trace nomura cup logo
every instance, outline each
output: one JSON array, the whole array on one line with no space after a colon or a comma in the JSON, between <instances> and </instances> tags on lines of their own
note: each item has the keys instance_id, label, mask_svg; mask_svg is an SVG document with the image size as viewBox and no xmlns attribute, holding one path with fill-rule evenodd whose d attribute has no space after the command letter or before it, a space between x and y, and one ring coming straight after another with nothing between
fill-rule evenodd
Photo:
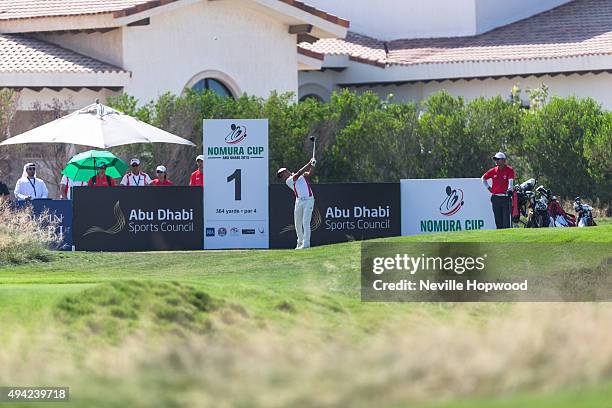
<instances>
[{"instance_id":1,"label":"nomura cup logo","mask_svg":"<svg viewBox=\"0 0 612 408\"><path fill-rule=\"evenodd\" d=\"M231 130L229 134L225 138L225 142L228 144L236 144L240 143L243 139L247 137L246 127L234 124L231 124L230 128Z\"/></svg>"},{"instance_id":2,"label":"nomura cup logo","mask_svg":"<svg viewBox=\"0 0 612 408\"><path fill-rule=\"evenodd\" d=\"M446 196L444 200L441 204L439 208L440 213L445 216L451 216L457 213L461 209L464 204L464 192L460 189L454 189L447 185L446 190Z\"/></svg>"}]
</instances>

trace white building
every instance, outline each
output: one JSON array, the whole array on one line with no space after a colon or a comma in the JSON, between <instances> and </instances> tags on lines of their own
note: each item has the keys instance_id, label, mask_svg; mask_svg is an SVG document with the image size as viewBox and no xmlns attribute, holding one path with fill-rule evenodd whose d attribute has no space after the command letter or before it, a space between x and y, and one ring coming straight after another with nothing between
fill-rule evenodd
<instances>
[{"instance_id":1,"label":"white building","mask_svg":"<svg viewBox=\"0 0 612 408\"><path fill-rule=\"evenodd\" d=\"M298 92L298 71L321 67L321 61L311 56L311 52L297 47L298 33L306 33L319 39L345 37L349 22L294 0L1 0L0 5L0 88L11 88L20 91L20 111L31 110L34 102L50 104L53 99L71 100L75 109L90 104L98 97L103 101L109 96L125 92L145 103L166 92L181 94L185 88L211 88L221 93L236 96L244 93L265 97L273 90Z\"/></svg>"},{"instance_id":2,"label":"white building","mask_svg":"<svg viewBox=\"0 0 612 408\"><path fill-rule=\"evenodd\" d=\"M209 88L221 94L235 97L243 93L266 97L273 91L296 93L300 98L313 96L326 100L335 89L373 90L383 97L393 93L396 100L420 100L441 89L470 100L479 96L507 95L517 82L522 89L534 88L545 82L551 94L595 97L606 109L612 109L612 0L305 0L309 4L296 0L0 0L0 87L19 91L19 111L12 125L13 135L29 129L40 119L40 110L52 105L73 109L125 92L146 103L167 92L180 94L189 88ZM27 157L15 157L16 166L0 160L0 170L7 181L21 174L21 159L44 157L30 150ZM49 170L50 178L58 172Z\"/></svg>"},{"instance_id":3,"label":"white building","mask_svg":"<svg viewBox=\"0 0 612 408\"><path fill-rule=\"evenodd\" d=\"M471 99L480 96L508 95L514 83L525 89L547 84L551 94L593 97L612 110L612 0L376 0L307 0L308 5L296 0L1 0L0 5L0 87L20 90L20 111L28 112L36 101L45 106L55 100L70 100L74 109L124 91L145 103L166 92L180 94L187 88L210 88L233 97L243 93L265 97L273 90L328 99L332 91L344 88L360 90L371 89L384 97L392 93L397 100L420 100L441 89ZM20 131L28 127L28 116L23 114L15 130Z\"/></svg>"},{"instance_id":4,"label":"white building","mask_svg":"<svg viewBox=\"0 0 612 408\"><path fill-rule=\"evenodd\" d=\"M518 84L524 90L546 84L551 95L593 97L607 109L612 109L612 0L429 0L425 2L416 0L309 0L310 3L347 18L351 21L351 30L345 39L316 39L302 37L301 47L324 56L321 70L300 73L300 97L313 96L324 100L328 99L332 91L344 88L375 91L383 97L393 93L395 100L420 100L441 89L469 100L479 96L508 96L513 85Z\"/></svg>"},{"instance_id":5,"label":"white building","mask_svg":"<svg viewBox=\"0 0 612 408\"><path fill-rule=\"evenodd\" d=\"M319 69L322 62L318 54L297 47L299 34L306 33L319 39L346 37L349 22L295 0L0 0L0 87L16 90L18 94L18 111L11 125L11 133L15 135L53 118L59 111L76 109L124 92L136 97L144 104L167 92L180 95L187 88L209 88L221 94L235 97L244 93L268 98L271 91L298 92L298 72L303 69ZM54 149L48 146L38 145L21 150L3 148L0 158L10 155L12 160L0 160L0 178L10 183L20 176L23 162L36 160L53 196L64 161L74 150Z\"/></svg>"}]
</instances>

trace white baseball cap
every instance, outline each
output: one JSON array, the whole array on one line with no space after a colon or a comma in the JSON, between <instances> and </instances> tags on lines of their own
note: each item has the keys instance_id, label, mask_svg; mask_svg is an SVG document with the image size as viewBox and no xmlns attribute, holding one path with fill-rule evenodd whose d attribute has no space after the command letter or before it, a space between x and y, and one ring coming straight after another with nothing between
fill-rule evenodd
<instances>
[{"instance_id":1,"label":"white baseball cap","mask_svg":"<svg viewBox=\"0 0 612 408\"><path fill-rule=\"evenodd\" d=\"M281 168L277 171L277 177L280 178L285 170L286 172L287 170L287 168L283 168L285 167Z\"/></svg>"},{"instance_id":2,"label":"white baseball cap","mask_svg":"<svg viewBox=\"0 0 612 408\"><path fill-rule=\"evenodd\" d=\"M196 158L196 163L199 159L200 160L204 161L204 156L202 155L198 155Z\"/></svg>"},{"instance_id":3,"label":"white baseball cap","mask_svg":"<svg viewBox=\"0 0 612 408\"><path fill-rule=\"evenodd\" d=\"M157 165L156 172L158 172L166 173L166 167L162 165L159 165L158 167Z\"/></svg>"},{"instance_id":4,"label":"white baseball cap","mask_svg":"<svg viewBox=\"0 0 612 408\"><path fill-rule=\"evenodd\" d=\"M133 164L140 165L140 163L139 159L135 158L132 158L130 162L130 165L135 165Z\"/></svg>"},{"instance_id":5,"label":"white baseball cap","mask_svg":"<svg viewBox=\"0 0 612 408\"><path fill-rule=\"evenodd\" d=\"M506 155L502 152L500 152L496 153L493 157L493 159L506 159Z\"/></svg>"}]
</instances>

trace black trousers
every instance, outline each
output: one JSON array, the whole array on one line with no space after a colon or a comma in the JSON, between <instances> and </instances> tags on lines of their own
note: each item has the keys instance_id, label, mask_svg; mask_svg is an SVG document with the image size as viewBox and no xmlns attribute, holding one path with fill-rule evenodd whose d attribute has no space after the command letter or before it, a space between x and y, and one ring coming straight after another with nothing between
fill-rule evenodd
<instances>
[{"instance_id":1,"label":"black trousers","mask_svg":"<svg viewBox=\"0 0 612 408\"><path fill-rule=\"evenodd\" d=\"M496 227L498 229L510 228L511 224L511 204L512 202L510 196L502 196L492 195L491 197L492 207L495 219Z\"/></svg>"}]
</instances>

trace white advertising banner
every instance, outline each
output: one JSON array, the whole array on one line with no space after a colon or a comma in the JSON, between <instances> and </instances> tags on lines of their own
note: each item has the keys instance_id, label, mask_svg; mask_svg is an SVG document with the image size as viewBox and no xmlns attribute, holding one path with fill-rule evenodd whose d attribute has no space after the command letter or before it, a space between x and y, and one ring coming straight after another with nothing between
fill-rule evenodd
<instances>
[{"instance_id":1,"label":"white advertising banner","mask_svg":"<svg viewBox=\"0 0 612 408\"><path fill-rule=\"evenodd\" d=\"M495 229L495 223L490 200L490 194L485 188L479 178L460 178L456 179L403 179L400 184L401 196L401 211L402 235L412 235L439 232L446 232L485 229Z\"/></svg>"},{"instance_id":2,"label":"white advertising banner","mask_svg":"<svg viewBox=\"0 0 612 408\"><path fill-rule=\"evenodd\" d=\"M268 121L264 119L237 120L204 120L203 130L204 162L204 249L269 248L268 165Z\"/></svg>"}]
</instances>

